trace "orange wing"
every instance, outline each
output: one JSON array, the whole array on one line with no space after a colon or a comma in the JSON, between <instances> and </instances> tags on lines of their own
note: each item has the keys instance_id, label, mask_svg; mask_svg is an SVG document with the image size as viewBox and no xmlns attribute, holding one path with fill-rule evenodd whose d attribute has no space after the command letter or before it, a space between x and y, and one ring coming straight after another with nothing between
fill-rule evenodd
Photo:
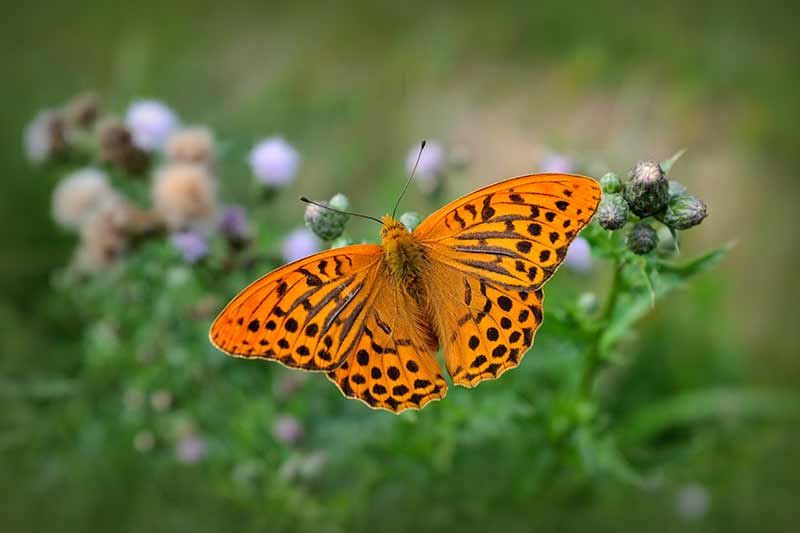
<instances>
[{"instance_id":1,"label":"orange wing","mask_svg":"<svg viewBox=\"0 0 800 533\"><path fill-rule=\"evenodd\" d=\"M383 250L378 245L355 245L322 252L277 269L251 284L230 302L216 319L209 333L212 343L228 354L242 357L272 359L290 367L308 370L329 371L340 366L360 338L380 268Z\"/></svg>"},{"instance_id":2,"label":"orange wing","mask_svg":"<svg viewBox=\"0 0 800 533\"><path fill-rule=\"evenodd\" d=\"M438 331L443 332L441 340L447 369L456 384L472 387L484 379L494 379L506 370L517 366L533 342L534 335L543 318L541 286L551 277L565 257L568 246L591 219L600 200L601 190L597 182L588 177L560 174L539 174L510 179L481 189L449 204L426 219L413 234L425 246L430 262L425 277L430 300L437 303L430 308Z\"/></svg>"},{"instance_id":3,"label":"orange wing","mask_svg":"<svg viewBox=\"0 0 800 533\"><path fill-rule=\"evenodd\" d=\"M397 413L407 409L420 409L430 401L443 398L447 391L447 385L435 356L438 345L423 317L422 312L415 301L387 277L380 275L373 296L367 306L367 315L353 350L342 365L329 373L328 377L338 385L343 394L349 397L360 399L372 408L381 408Z\"/></svg>"}]
</instances>

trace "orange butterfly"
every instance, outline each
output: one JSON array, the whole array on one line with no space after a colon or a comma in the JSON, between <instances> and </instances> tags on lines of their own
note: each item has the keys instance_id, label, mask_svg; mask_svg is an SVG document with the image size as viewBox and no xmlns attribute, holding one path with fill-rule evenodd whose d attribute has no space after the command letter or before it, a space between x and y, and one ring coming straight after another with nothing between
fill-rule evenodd
<instances>
[{"instance_id":1,"label":"orange butterfly","mask_svg":"<svg viewBox=\"0 0 800 533\"><path fill-rule=\"evenodd\" d=\"M279 268L248 286L225 307L210 329L211 342L229 355L276 360L287 367L325 372L346 396L363 400L368 406L398 413L409 408L418 409L446 395L447 385L435 355L441 346L446 368L455 384L471 388L518 365L529 348L542 321L542 287L563 260L570 243L592 218L602 194L598 183L589 177L561 174L536 174L506 180L470 193L430 215L412 233L390 215L382 216L381 245L354 245L322 252Z\"/></svg>"}]
</instances>

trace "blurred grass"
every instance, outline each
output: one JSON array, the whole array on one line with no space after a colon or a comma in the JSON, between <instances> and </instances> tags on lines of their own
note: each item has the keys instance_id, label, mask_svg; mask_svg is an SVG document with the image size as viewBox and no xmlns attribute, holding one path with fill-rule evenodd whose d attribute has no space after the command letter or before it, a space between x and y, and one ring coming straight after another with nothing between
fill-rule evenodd
<instances>
[{"instance_id":1,"label":"blurred grass","mask_svg":"<svg viewBox=\"0 0 800 533\"><path fill-rule=\"evenodd\" d=\"M740 243L718 277L707 277L657 310L630 348L638 356L623 378L623 394L608 401L621 413L628 413L640 395L669 394L688 388L737 382L796 389L800 382L799 345L794 314L798 260L794 227L788 216L799 199L797 178L798 42L791 3L674 2L645 6L616 1L589 7L558 2L487 4L361 2L350 5L188 2L142 2L126 7L102 2L32 3L8 5L0 26L0 51L7 73L0 91L4 105L0 158L8 189L0 197L0 275L3 383L21 383L44 379L62 389L79 364L80 321L69 317L49 285L52 271L67 262L74 243L49 221L49 192L58 176L30 169L21 152L21 130L38 108L58 104L81 89L94 88L120 112L132 97L159 97L172 104L187 121L208 123L227 144L221 173L224 197L246 200L250 186L243 159L254 139L278 131L298 145L305 162L296 190L322 199L339 190L348 194L357 210L376 214L390 206L402 179L405 151L422 137L466 145L475 161L469 176L446 191L451 196L494 179L535 170L536 151L546 144L604 170L622 170L639 158L662 159L684 145L690 150L674 170L710 204L711 218L685 243L686 254L735 238ZM51 505L76 528L85 523L114 528L122 515L131 528L180 529L189 522L214 530L246 519L213 499L196 472L166 472L160 480L143 479L131 451L110 450L92 464L72 464L73 495L43 493L33 480L16 477L35 471L48 475L48 446L71 446L71 442L39 442L42 464L16 464L4 453L0 493L11 530L44 529L50 522L37 510ZM793 508L788 494L798 487L797 459L791 431L765 425L713 455L698 452L686 479L703 479L713 492L712 513L702 528L779 530L792 524ZM510 528L534 519L544 529L624 528L670 529L702 525L676 523L672 496L666 488L645 492L617 487L579 500L568 510L498 502L485 513ZM286 203L277 219L300 224L302 206ZM25 413L2 414L3 440L16 438L6 429ZM405 204L426 213L436 207L411 194ZM373 227L353 225L365 237ZM57 400L45 408L57 414Z\"/></svg>"}]
</instances>

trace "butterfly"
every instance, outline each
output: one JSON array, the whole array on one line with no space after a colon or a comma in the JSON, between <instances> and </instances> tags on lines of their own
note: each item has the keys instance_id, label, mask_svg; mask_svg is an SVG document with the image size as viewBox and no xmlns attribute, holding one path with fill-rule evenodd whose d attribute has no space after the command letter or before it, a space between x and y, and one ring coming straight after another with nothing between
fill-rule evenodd
<instances>
[{"instance_id":1,"label":"butterfly","mask_svg":"<svg viewBox=\"0 0 800 533\"><path fill-rule=\"evenodd\" d=\"M543 319L543 287L565 257L569 245L593 217L602 193L597 181L584 176L548 173L517 177L484 187L446 205L421 222L412 232L390 214L381 218L381 245L361 244L328 250L280 267L249 285L227 305L211 325L210 342L229 355L275 361L292 368L326 373L345 396L363 401L369 406L397 413L444 398L449 388L435 354L441 349L446 369L454 384L471 388L519 365Z\"/></svg>"}]
</instances>

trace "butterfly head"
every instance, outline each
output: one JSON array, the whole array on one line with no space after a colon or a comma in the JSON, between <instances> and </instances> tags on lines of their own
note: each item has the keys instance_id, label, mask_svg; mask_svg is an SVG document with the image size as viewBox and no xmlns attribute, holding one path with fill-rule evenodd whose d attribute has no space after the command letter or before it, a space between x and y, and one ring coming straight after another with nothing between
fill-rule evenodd
<instances>
[{"instance_id":1,"label":"butterfly head","mask_svg":"<svg viewBox=\"0 0 800 533\"><path fill-rule=\"evenodd\" d=\"M388 214L381 217L382 228L380 232L380 235L384 245L386 245L387 241L395 240L409 234L409 232L405 225Z\"/></svg>"}]
</instances>

